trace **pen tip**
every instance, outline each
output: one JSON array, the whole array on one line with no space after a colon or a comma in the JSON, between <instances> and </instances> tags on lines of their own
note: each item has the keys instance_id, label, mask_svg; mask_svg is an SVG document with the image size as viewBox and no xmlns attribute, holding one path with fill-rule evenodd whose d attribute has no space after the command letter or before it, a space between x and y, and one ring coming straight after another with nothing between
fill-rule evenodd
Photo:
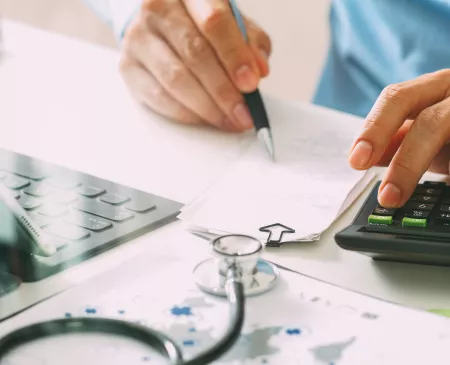
<instances>
[{"instance_id":1,"label":"pen tip","mask_svg":"<svg viewBox=\"0 0 450 365\"><path fill-rule=\"evenodd\" d=\"M272 137L270 132L267 128L263 128L258 132L258 136L261 141L264 145L268 153L272 160L273 161L275 161L275 157Z\"/></svg>"}]
</instances>

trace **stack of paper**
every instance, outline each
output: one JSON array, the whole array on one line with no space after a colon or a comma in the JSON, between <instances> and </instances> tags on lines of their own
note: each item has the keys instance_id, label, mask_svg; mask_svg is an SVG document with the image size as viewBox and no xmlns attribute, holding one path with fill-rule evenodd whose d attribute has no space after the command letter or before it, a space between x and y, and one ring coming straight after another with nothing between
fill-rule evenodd
<instances>
[{"instance_id":1,"label":"stack of paper","mask_svg":"<svg viewBox=\"0 0 450 365\"><path fill-rule=\"evenodd\" d=\"M354 139L361 129L362 120L319 109L313 111L293 104L277 101L266 96L265 101L271 123L275 150L275 161L272 161L256 139L251 145L238 162L221 177L207 192L191 203L185 206L179 218L199 228L220 233L237 233L251 235L267 241L269 233L272 241L312 241L318 239L320 235L354 200L374 177L372 172L366 173L351 169L348 163L348 154ZM259 229L270 226L263 232Z\"/></svg>"}]
</instances>

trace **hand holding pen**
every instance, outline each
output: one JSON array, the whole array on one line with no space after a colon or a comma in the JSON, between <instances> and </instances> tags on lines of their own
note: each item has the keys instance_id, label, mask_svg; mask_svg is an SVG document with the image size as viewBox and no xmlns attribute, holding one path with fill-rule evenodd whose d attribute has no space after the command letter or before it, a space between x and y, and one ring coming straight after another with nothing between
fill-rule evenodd
<instances>
[{"instance_id":1,"label":"hand holding pen","mask_svg":"<svg viewBox=\"0 0 450 365\"><path fill-rule=\"evenodd\" d=\"M267 57L271 54L271 41L263 30L247 18L242 17L248 37L244 37L228 0L147 0L142 2L141 8L124 33L122 45L120 70L126 83L136 99L154 111L173 120L188 124L208 124L225 131L240 132L253 128L261 118L253 118L247 106L247 99L251 96L242 94L256 92L260 79L268 75L269 70Z\"/></svg>"}]
</instances>

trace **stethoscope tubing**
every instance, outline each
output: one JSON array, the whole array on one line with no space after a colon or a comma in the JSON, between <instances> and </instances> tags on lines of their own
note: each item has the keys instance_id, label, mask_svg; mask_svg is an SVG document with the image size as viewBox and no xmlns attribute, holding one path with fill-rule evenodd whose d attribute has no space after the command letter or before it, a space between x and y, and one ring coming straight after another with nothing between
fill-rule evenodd
<instances>
[{"instance_id":1,"label":"stethoscope tubing","mask_svg":"<svg viewBox=\"0 0 450 365\"><path fill-rule=\"evenodd\" d=\"M230 269L230 280L228 284L227 298L230 305L230 319L228 329L219 341L213 346L189 360L184 360L182 351L178 344L171 338L160 332L128 321L97 317L64 318L35 323L18 329L0 339L0 362L15 349L37 340L59 335L78 333L100 333L131 338L151 348L169 360L168 365L206 365L216 360L228 351L239 339L245 318L245 296L243 284L236 277L235 267Z\"/></svg>"}]
</instances>

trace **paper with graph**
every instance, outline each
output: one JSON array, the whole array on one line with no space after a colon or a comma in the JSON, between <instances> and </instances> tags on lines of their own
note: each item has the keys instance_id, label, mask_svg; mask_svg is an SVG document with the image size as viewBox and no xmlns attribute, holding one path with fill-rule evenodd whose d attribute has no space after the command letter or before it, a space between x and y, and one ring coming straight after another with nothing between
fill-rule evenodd
<instances>
[{"instance_id":1,"label":"paper with graph","mask_svg":"<svg viewBox=\"0 0 450 365\"><path fill-rule=\"evenodd\" d=\"M447 364L450 342L450 319L429 313L408 309L351 292L298 274L282 271L279 284L270 292L247 300L246 310L247 316L241 338L217 364L228 365L262 364L351 365ZM140 256L82 285L69 290L32 308L2 325L0 329L0 336L25 324L46 319L79 316L117 318L158 329L176 340L182 348L187 359L215 343L227 327L229 311L225 300L205 294L196 287L192 279L192 268L195 263L188 259L182 262L157 255ZM15 353L6 360L8 365L37 365L158 364L167 364L154 351L134 342L101 335L86 337L68 335L46 339Z\"/></svg>"}]
</instances>

